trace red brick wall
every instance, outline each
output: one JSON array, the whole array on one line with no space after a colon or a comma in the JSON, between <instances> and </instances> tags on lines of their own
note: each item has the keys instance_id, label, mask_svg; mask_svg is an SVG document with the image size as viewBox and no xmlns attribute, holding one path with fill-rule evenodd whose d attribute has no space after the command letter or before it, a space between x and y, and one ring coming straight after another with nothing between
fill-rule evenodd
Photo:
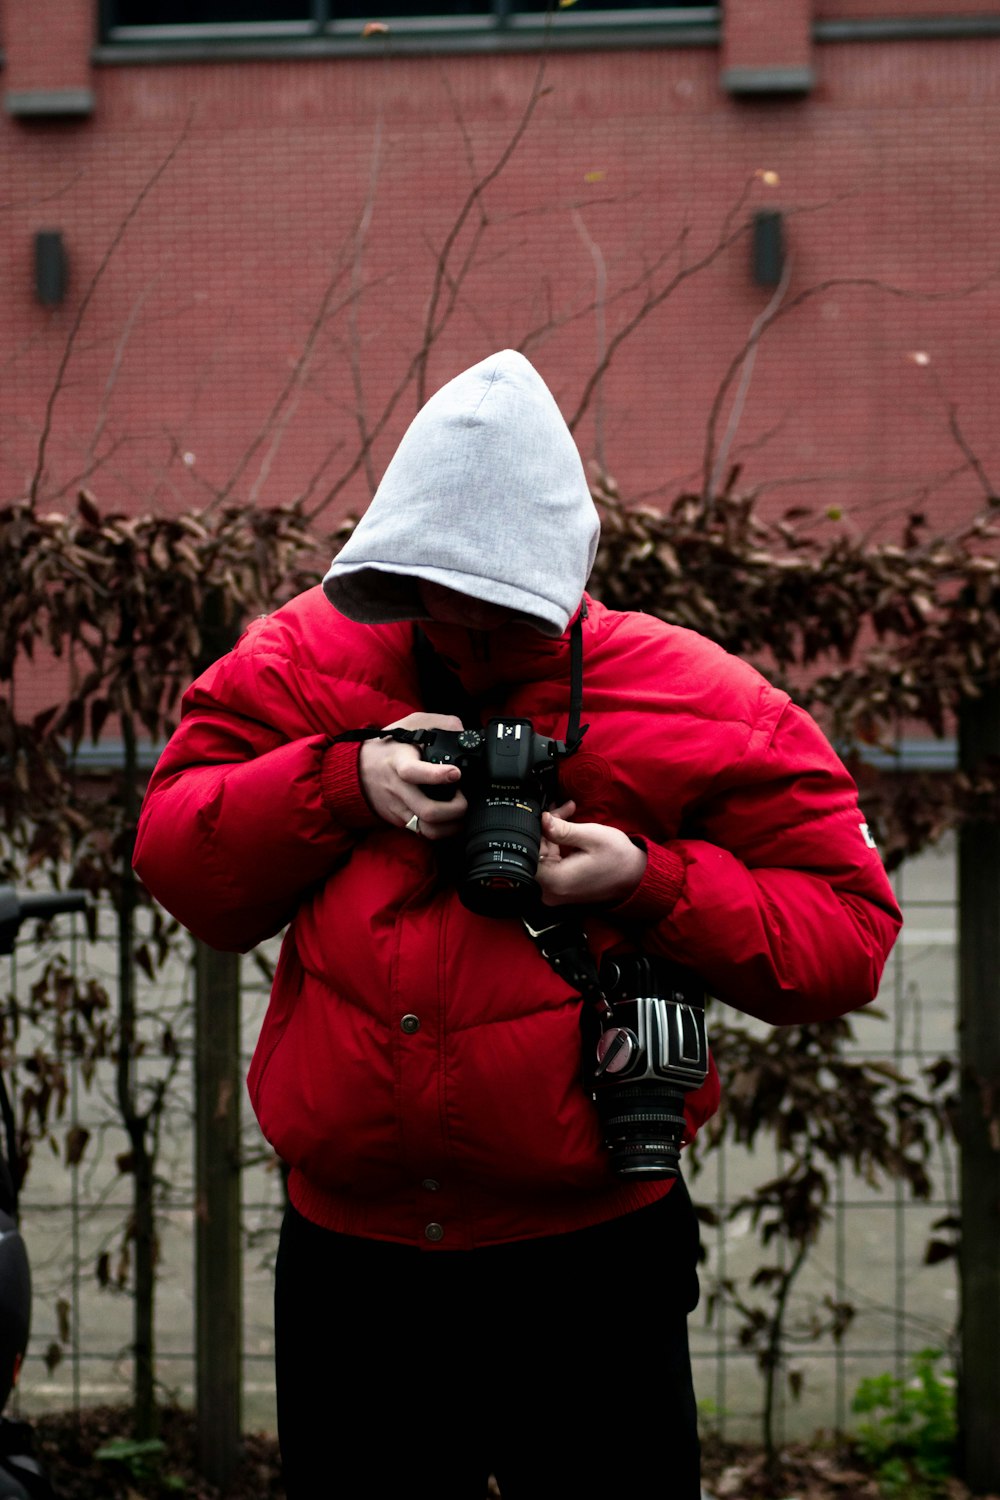
<instances>
[{"instance_id":1,"label":"red brick wall","mask_svg":"<svg viewBox=\"0 0 1000 1500\"><path fill-rule=\"evenodd\" d=\"M719 252L698 275L683 272L717 248L736 206L783 208L792 261L783 314L761 341L731 448L772 505L843 506L848 528L896 517L925 493L936 505L967 505L979 492L949 431L949 405L988 473L1000 474L997 428L999 285L988 280L998 266L999 42L982 40L814 44L815 90L802 98L733 99L722 90L716 47L551 53L545 64L546 93L510 163L482 198L487 217L452 317L430 358L431 386L501 345L523 343L571 414L593 366L600 331L593 310L596 253L606 272L606 338L615 339L639 314L645 279L654 304L621 347L577 434L587 459L599 452L627 495L662 500L700 478L713 399L773 292L753 284L746 240ZM78 308L128 211L170 151L177 154L130 224L91 297L54 410L41 495L60 504L97 456L90 487L113 503L170 507L198 501L232 480L234 494L271 499L330 491L357 452L359 421L384 424L372 455L376 477L416 404L412 384L386 414L420 340L437 257L475 179L499 158L523 114L540 61L535 55L408 58L384 57L93 67L94 115L83 123L1 120L0 190L8 252L0 263L0 306L5 334L0 460L8 494L31 484L46 407ZM71 261L69 297L49 310L33 299L32 240L38 228L61 228ZM308 368L265 437L261 437L314 329ZM327 513L364 502L369 482L362 468ZM473 250L473 214L459 240L457 264ZM11 38L17 4L6 0L5 35ZM313 328L330 286L326 323Z\"/></svg>"}]
</instances>

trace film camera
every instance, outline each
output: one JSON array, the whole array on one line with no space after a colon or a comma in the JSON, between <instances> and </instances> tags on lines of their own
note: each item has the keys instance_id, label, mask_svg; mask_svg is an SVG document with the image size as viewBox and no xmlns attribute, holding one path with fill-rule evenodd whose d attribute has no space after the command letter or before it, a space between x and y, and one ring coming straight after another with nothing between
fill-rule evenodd
<instances>
[{"instance_id":1,"label":"film camera","mask_svg":"<svg viewBox=\"0 0 1000 1500\"><path fill-rule=\"evenodd\" d=\"M596 1103L615 1172L622 1177L662 1178L677 1175L685 1123L683 1109L684 1095L701 1085L708 1075L708 1051L703 988L696 975L673 964L642 955L623 955L605 959L599 972L607 1007L599 1016L591 1006L584 1010L584 1024L592 1029L584 1044L585 1067L592 1056L588 1084Z\"/></svg>"},{"instance_id":2,"label":"film camera","mask_svg":"<svg viewBox=\"0 0 1000 1500\"><path fill-rule=\"evenodd\" d=\"M462 772L461 787L469 802L459 894L464 904L477 914L497 917L518 916L533 906L538 893L536 875L541 839L541 813L555 794L557 758L567 753L566 743L536 734L529 719L493 718L484 729L448 730L432 729L420 732L418 748L424 762L458 765ZM455 785L423 788L435 800L448 800L455 795Z\"/></svg>"}]
</instances>

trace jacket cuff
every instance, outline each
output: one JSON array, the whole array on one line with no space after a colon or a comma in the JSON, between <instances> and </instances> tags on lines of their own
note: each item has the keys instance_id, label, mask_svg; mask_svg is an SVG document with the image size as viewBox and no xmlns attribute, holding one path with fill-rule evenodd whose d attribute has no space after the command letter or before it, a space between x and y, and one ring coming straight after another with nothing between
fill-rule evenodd
<instances>
[{"instance_id":1,"label":"jacket cuff","mask_svg":"<svg viewBox=\"0 0 1000 1500\"><path fill-rule=\"evenodd\" d=\"M646 851L647 861L643 876L630 896L613 908L615 914L628 920L643 923L657 922L668 916L673 909L684 883L685 867L683 860L675 851L645 840L637 840Z\"/></svg>"},{"instance_id":2,"label":"jacket cuff","mask_svg":"<svg viewBox=\"0 0 1000 1500\"><path fill-rule=\"evenodd\" d=\"M366 828L375 826L379 820L364 796L360 780L359 765L361 742L341 742L332 744L325 750L321 766L321 794L323 803L339 824L347 828Z\"/></svg>"}]
</instances>

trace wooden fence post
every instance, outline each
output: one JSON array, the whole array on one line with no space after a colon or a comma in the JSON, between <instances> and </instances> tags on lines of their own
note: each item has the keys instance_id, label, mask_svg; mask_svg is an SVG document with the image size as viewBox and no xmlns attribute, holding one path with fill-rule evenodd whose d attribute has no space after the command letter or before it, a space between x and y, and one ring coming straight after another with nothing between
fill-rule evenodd
<instances>
[{"instance_id":1,"label":"wooden fence post","mask_svg":"<svg viewBox=\"0 0 1000 1500\"><path fill-rule=\"evenodd\" d=\"M221 952L199 941L195 945L195 1270L197 1458L200 1472L210 1483L227 1488L239 1461L242 1449L243 1285L241 1223L241 1153L240 1124L243 1081L240 1054L240 955ZM216 589L207 595L201 620L202 648L199 672L231 648L237 632L229 621L222 592Z\"/></svg>"},{"instance_id":2,"label":"wooden fence post","mask_svg":"<svg viewBox=\"0 0 1000 1500\"><path fill-rule=\"evenodd\" d=\"M196 1314L196 1395L198 1466L204 1478L225 1489L234 1474L242 1448L242 1331L243 1313L241 1223L240 1110L242 1087L239 1044L240 996L240 955L219 952L197 942L195 962L196 1120L196 1227L195 1240Z\"/></svg>"},{"instance_id":3,"label":"wooden fence post","mask_svg":"<svg viewBox=\"0 0 1000 1500\"><path fill-rule=\"evenodd\" d=\"M975 1495L1000 1493L1000 1422L996 1417L1000 1386L1000 824L985 820L964 825L959 832L958 875L961 1105L960 1110L961 1230L960 1260L961 1346L958 1394L961 1475ZM967 704L961 716L959 743L961 769L971 775L986 757L1000 755L1000 684L986 683L982 699Z\"/></svg>"}]
</instances>

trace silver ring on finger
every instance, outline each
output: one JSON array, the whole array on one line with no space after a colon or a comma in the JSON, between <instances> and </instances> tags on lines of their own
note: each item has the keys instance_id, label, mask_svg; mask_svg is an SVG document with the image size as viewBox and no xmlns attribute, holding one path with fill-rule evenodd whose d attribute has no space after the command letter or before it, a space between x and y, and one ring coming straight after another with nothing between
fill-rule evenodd
<instances>
[{"instance_id":1,"label":"silver ring on finger","mask_svg":"<svg viewBox=\"0 0 1000 1500\"><path fill-rule=\"evenodd\" d=\"M419 815L413 814L405 824L405 828L412 833L419 835L421 831L419 824Z\"/></svg>"}]
</instances>

